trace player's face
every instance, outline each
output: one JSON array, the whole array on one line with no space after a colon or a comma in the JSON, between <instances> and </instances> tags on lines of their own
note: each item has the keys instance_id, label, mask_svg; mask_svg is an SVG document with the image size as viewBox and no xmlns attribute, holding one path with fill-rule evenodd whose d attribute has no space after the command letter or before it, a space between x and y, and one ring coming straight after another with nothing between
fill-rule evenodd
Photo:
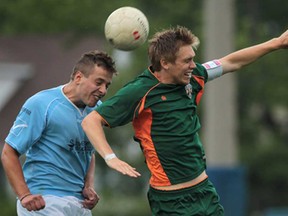
<instances>
[{"instance_id":1,"label":"player's face","mask_svg":"<svg viewBox=\"0 0 288 216\"><path fill-rule=\"evenodd\" d=\"M193 69L197 67L194 61L195 53L193 49L190 45L186 45L181 47L176 55L176 59L174 63L169 63L167 72L169 73L171 80L172 83L175 84L186 85L190 83L190 81L192 74Z\"/></svg>"},{"instance_id":2,"label":"player's face","mask_svg":"<svg viewBox=\"0 0 288 216\"><path fill-rule=\"evenodd\" d=\"M113 74L107 71L104 68L96 66L94 68L88 77L85 77L81 72L81 78L79 82L78 89L78 95L81 102L86 105L90 107L91 107L95 106L98 101L99 100L106 95L108 88L112 81L113 75Z\"/></svg>"}]
</instances>

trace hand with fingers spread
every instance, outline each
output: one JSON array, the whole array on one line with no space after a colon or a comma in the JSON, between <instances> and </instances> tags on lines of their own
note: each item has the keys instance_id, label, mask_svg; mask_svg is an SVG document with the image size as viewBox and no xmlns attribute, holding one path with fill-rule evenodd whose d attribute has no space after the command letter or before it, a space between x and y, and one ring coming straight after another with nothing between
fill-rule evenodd
<instances>
[{"instance_id":1,"label":"hand with fingers spread","mask_svg":"<svg viewBox=\"0 0 288 216\"><path fill-rule=\"evenodd\" d=\"M96 206L99 201L100 198L93 188L89 187L85 187L82 192L82 193L84 197L84 201L82 203L84 208L87 208L91 210L92 209Z\"/></svg>"},{"instance_id":2,"label":"hand with fingers spread","mask_svg":"<svg viewBox=\"0 0 288 216\"><path fill-rule=\"evenodd\" d=\"M37 211L45 208L45 202L42 196L43 195L37 194L28 194L21 198L20 199L21 205L29 211Z\"/></svg>"},{"instance_id":3,"label":"hand with fingers spread","mask_svg":"<svg viewBox=\"0 0 288 216\"><path fill-rule=\"evenodd\" d=\"M105 160L107 164L110 168L114 169L119 172L123 174L123 175L127 175L131 177L136 177L134 178L141 176L141 174L140 173L136 171L136 168L132 167L127 163L121 160L116 157L114 157L112 158L107 160L107 159Z\"/></svg>"}]
</instances>

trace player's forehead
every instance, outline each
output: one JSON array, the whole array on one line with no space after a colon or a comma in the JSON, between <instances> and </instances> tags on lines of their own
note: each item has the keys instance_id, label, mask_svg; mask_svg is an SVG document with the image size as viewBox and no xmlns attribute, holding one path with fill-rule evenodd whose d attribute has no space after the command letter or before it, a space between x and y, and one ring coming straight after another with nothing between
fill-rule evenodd
<instances>
[{"instance_id":1,"label":"player's forehead","mask_svg":"<svg viewBox=\"0 0 288 216\"><path fill-rule=\"evenodd\" d=\"M111 82L113 75L113 73L112 72L107 70L105 67L101 66L95 65L91 70L89 77L94 80L106 80L110 82Z\"/></svg>"},{"instance_id":2,"label":"player's forehead","mask_svg":"<svg viewBox=\"0 0 288 216\"><path fill-rule=\"evenodd\" d=\"M176 59L193 59L195 56L196 55L194 50L193 49L190 45L184 45L186 46L181 46L178 51L175 55L176 55Z\"/></svg>"}]
</instances>

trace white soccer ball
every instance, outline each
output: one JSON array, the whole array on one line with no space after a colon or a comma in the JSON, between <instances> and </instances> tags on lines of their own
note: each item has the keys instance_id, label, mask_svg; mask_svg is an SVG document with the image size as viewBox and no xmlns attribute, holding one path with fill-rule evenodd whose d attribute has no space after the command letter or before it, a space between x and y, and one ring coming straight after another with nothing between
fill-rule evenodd
<instances>
[{"instance_id":1,"label":"white soccer ball","mask_svg":"<svg viewBox=\"0 0 288 216\"><path fill-rule=\"evenodd\" d=\"M108 42L115 48L126 51L129 51L137 48L144 43L147 39L149 32L149 24L147 19L145 15L140 10L133 7L127 7L122 7L117 9L110 14L106 21L105 26L105 36Z\"/></svg>"}]
</instances>

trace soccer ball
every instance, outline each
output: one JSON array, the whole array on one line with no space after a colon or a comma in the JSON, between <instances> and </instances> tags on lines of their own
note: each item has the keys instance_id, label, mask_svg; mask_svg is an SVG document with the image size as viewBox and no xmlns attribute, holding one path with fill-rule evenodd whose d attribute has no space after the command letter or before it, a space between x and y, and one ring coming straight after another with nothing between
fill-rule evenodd
<instances>
[{"instance_id":1,"label":"soccer ball","mask_svg":"<svg viewBox=\"0 0 288 216\"><path fill-rule=\"evenodd\" d=\"M117 9L110 14L106 21L105 26L105 36L108 42L115 48L126 51L129 51L137 48L144 43L147 39L149 32L149 25L148 21L146 17L140 10L133 7L127 7L122 7Z\"/></svg>"}]
</instances>

